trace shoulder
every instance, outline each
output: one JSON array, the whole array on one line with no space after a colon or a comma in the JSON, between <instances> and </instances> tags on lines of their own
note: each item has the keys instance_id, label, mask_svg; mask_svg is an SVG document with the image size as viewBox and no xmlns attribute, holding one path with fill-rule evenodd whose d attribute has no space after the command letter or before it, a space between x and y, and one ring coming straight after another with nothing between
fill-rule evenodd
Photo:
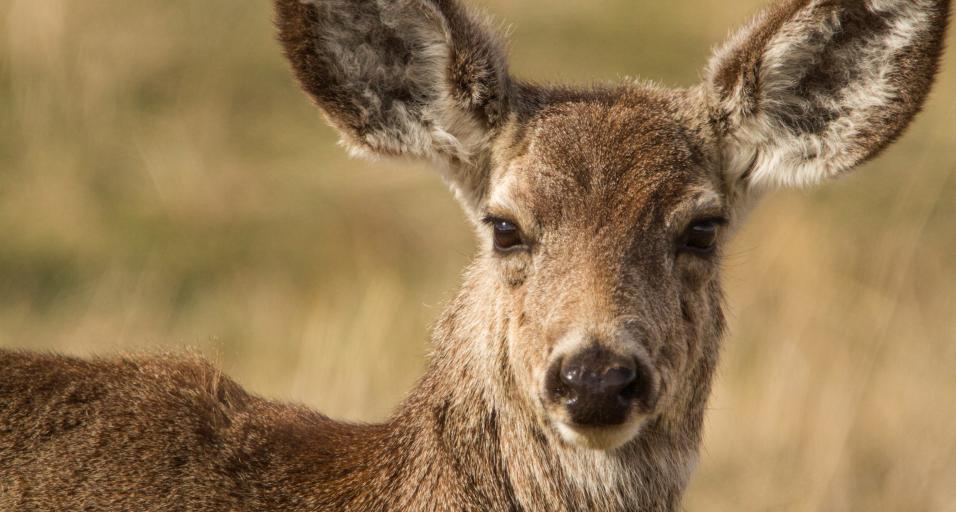
<instances>
[{"instance_id":1,"label":"shoulder","mask_svg":"<svg viewBox=\"0 0 956 512\"><path fill-rule=\"evenodd\" d=\"M0 350L0 401L8 408L34 417L42 411L49 413L83 410L100 413L109 411L126 417L167 415L166 420L181 420L188 417L199 418L208 423L218 424L245 407L254 399L232 380L225 376L219 368L200 356L188 354L131 355L107 358L82 358L46 353ZM9 409L8 414L17 412Z\"/></svg>"}]
</instances>

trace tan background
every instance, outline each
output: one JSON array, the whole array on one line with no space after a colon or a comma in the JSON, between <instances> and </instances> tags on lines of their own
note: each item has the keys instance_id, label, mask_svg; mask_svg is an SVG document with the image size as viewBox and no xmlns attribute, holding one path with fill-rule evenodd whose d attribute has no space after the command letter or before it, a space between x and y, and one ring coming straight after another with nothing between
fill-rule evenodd
<instances>
[{"instance_id":1,"label":"tan background","mask_svg":"<svg viewBox=\"0 0 956 512\"><path fill-rule=\"evenodd\" d=\"M194 347L220 363L250 389L269 397L306 402L342 419L382 419L411 386L423 367L428 327L452 293L474 247L467 223L439 181L421 166L349 161L335 145L335 136L292 83L273 38L267 0L0 0L0 345L84 354ZM787 510L956 510L956 65L953 51L925 113L899 144L854 175L824 188L775 194L763 203L729 251L724 267L731 326L708 420L706 445L686 505L691 511ZM543 81L587 82L635 75L673 85L694 84L712 46L757 9L760 0L484 0L479 3L513 26L513 67L518 76Z\"/></svg>"}]
</instances>

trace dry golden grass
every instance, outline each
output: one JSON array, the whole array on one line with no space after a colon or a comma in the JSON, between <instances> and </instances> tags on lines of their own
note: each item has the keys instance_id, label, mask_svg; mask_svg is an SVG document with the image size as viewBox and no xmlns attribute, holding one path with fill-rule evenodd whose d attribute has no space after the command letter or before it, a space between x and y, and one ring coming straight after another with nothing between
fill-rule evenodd
<instances>
[{"instance_id":1,"label":"dry golden grass","mask_svg":"<svg viewBox=\"0 0 956 512\"><path fill-rule=\"evenodd\" d=\"M455 289L459 272L474 249L469 226L438 180L421 166L348 161L335 145L334 135L293 85L272 39L268 1L6 0L0 4L0 324L0 345L85 354L192 347L212 357L249 388L267 396L306 402L340 418L372 420L385 417L422 370L429 324ZM853 176L817 190L781 193L767 199L729 250L725 273L732 324L709 417L705 449L686 504L689 511L956 510L956 129L956 52L950 56L927 110L899 144ZM761 0L638 2L623 0L483 0L484 7L513 25L514 70L526 78L583 82L634 75L682 86L695 82L710 48L761 4Z\"/></svg>"}]
</instances>

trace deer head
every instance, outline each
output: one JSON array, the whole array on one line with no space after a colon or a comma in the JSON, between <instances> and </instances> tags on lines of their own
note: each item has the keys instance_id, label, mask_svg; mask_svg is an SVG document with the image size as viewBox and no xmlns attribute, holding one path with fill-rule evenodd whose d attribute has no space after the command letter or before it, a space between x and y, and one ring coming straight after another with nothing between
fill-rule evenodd
<instances>
[{"instance_id":1,"label":"deer head","mask_svg":"<svg viewBox=\"0 0 956 512\"><path fill-rule=\"evenodd\" d=\"M543 428L569 446L613 450L639 437L644 427L674 425L697 437L723 327L719 273L722 247L755 198L777 187L811 185L842 175L873 156L897 138L923 104L935 74L950 1L944 0L786 0L767 10L716 52L699 86L670 90L638 82L583 89L531 85L510 75L500 40L486 22L452 0L275 0L280 39L300 83L354 153L427 159L438 167L475 225L480 247L464 293L485 305L457 321L476 333L467 352L488 361L500 395L523 405Z\"/></svg>"}]
</instances>

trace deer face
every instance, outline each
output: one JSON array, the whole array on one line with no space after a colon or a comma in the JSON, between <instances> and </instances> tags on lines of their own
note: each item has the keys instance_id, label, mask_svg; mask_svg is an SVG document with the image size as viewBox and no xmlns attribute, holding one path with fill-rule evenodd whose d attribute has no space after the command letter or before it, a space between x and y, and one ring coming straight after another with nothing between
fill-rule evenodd
<instances>
[{"instance_id":1,"label":"deer face","mask_svg":"<svg viewBox=\"0 0 956 512\"><path fill-rule=\"evenodd\" d=\"M716 336L703 336L722 328L716 282L720 241L730 215L718 174L705 156L706 145L683 121L669 98L653 90L624 90L602 99L592 98L544 109L529 123L515 155L495 169L483 214L482 271L494 276L507 325L509 362L519 388L567 442L595 448L613 448L631 439L645 421L666 407L676 382L688 380L703 352L716 352Z\"/></svg>"},{"instance_id":2,"label":"deer face","mask_svg":"<svg viewBox=\"0 0 956 512\"><path fill-rule=\"evenodd\" d=\"M506 360L507 381L542 422L573 446L610 450L630 441L650 419L700 424L723 323L717 279L720 249L732 224L758 195L776 186L813 184L842 174L879 152L902 132L923 103L936 70L949 7L949 0L781 0L716 52L699 87L671 92L632 84L589 90L535 87L511 78L496 34L453 0L275 0L280 40L300 82L355 153L426 158L437 165L480 231L480 295L494 304L495 318L470 319L472 324L501 323L506 341L493 356Z\"/></svg>"}]
</instances>

